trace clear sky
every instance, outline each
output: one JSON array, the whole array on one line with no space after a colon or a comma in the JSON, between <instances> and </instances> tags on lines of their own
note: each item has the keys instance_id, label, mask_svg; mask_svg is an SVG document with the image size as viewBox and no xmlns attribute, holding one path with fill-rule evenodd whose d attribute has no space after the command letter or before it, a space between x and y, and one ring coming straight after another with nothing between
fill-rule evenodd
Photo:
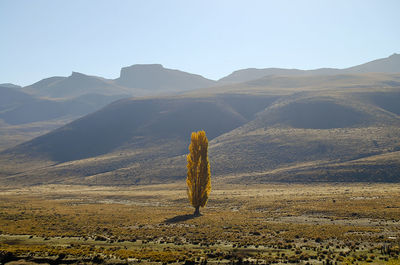
<instances>
[{"instance_id":1,"label":"clear sky","mask_svg":"<svg viewBox=\"0 0 400 265\"><path fill-rule=\"evenodd\" d=\"M223 0L108 0L0 0L0 83L9 82L21 85L27 85L49 76L68 76L74 71L111 78L117 78L121 67L139 63L161 63L166 67L196 73L212 79L218 79L238 69L253 67L259 68L274 67L309 69L324 67L344 68L400 52L400 0L317 0L311 1Z\"/></svg>"}]
</instances>

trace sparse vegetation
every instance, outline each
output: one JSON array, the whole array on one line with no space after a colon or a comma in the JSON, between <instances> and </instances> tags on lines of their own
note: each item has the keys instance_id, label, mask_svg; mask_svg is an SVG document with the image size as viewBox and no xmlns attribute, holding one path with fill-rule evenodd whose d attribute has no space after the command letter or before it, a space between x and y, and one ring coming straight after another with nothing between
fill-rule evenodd
<instances>
[{"instance_id":1,"label":"sparse vegetation","mask_svg":"<svg viewBox=\"0 0 400 265\"><path fill-rule=\"evenodd\" d=\"M285 184L257 185L222 185L215 180L213 198L208 204L205 215L197 218L185 218L191 211L186 202L184 183L166 185L131 187L40 186L27 188L2 188L0 195L0 250L2 259L24 259L33 261L45 258L49 261L58 259L63 260L92 262L96 260L110 261L115 258L119 263L154 262L205 263L251 263L266 264L283 262L318 264L327 263L348 264L354 263L397 264L399 256L400 232L400 196L398 184L371 184L289 185Z\"/></svg>"}]
</instances>

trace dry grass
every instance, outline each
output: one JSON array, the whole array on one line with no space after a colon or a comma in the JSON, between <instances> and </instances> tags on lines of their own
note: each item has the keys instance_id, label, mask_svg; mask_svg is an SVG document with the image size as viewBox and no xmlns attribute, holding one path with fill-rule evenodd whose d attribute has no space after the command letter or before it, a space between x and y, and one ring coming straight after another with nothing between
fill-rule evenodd
<instances>
[{"instance_id":1,"label":"dry grass","mask_svg":"<svg viewBox=\"0 0 400 265\"><path fill-rule=\"evenodd\" d=\"M368 261L373 254L374 262L384 262L398 259L400 236L400 185L377 184L297 185L224 185L215 183L210 200L201 217L192 219L193 209L188 205L184 183L178 184L126 187L59 186L55 185L26 188L3 189L0 194L0 251L13 253L19 257L24 257L30 253L35 257L58 257L61 253L64 258L92 260L97 256L107 260L113 257L123 261L133 258L151 262L168 262L206 259L210 262L233 260L258 260L263 263L283 261L307 261L313 263L328 260L342 262ZM387 248L382 253L382 246Z\"/></svg>"}]
</instances>

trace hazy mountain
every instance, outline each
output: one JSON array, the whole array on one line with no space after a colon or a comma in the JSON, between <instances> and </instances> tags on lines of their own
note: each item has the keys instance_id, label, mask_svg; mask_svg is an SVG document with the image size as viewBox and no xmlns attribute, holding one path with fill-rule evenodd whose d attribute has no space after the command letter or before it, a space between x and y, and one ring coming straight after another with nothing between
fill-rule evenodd
<instances>
[{"instance_id":1,"label":"hazy mountain","mask_svg":"<svg viewBox=\"0 0 400 265\"><path fill-rule=\"evenodd\" d=\"M50 130L61 126L64 124L89 113L95 111L113 101L121 98L121 96L108 96L96 94L88 94L78 97L70 99L58 99L40 98L24 92L20 88L10 87L0 87L0 150L4 148L11 147L17 144L31 139Z\"/></svg>"},{"instance_id":2,"label":"hazy mountain","mask_svg":"<svg viewBox=\"0 0 400 265\"><path fill-rule=\"evenodd\" d=\"M19 89L7 87L0 87L0 119L7 124L13 125L53 119L67 114L63 109L63 104L57 101L41 99L20 91Z\"/></svg>"},{"instance_id":3,"label":"hazy mountain","mask_svg":"<svg viewBox=\"0 0 400 265\"><path fill-rule=\"evenodd\" d=\"M400 73L400 55L395 53L389 57L372 61L367 63L352 67L343 69L323 68L312 70L287 69L277 68L271 68L259 69L253 68L238 70L229 75L218 80L218 83L222 84L233 83L239 83L261 78L267 76L273 75L284 76L315 75L335 75L342 74L365 73L370 73L374 72L381 73Z\"/></svg>"},{"instance_id":4,"label":"hazy mountain","mask_svg":"<svg viewBox=\"0 0 400 265\"><path fill-rule=\"evenodd\" d=\"M185 91L204 86L210 87L215 82L196 75L164 68L160 65L136 65L122 69L120 78L113 80L74 72L68 77L50 77L23 88L10 84L5 84L0 99L0 150L4 147L10 147L25 140L29 140L34 136L40 135L40 126L43 126L42 133L48 132L50 128L58 127L66 122L99 109L115 100L135 96L145 96ZM127 87L117 84L126 82Z\"/></svg>"},{"instance_id":5,"label":"hazy mountain","mask_svg":"<svg viewBox=\"0 0 400 265\"><path fill-rule=\"evenodd\" d=\"M40 98L22 91L18 89L9 87L0 87L0 119L4 121L7 124L14 125L41 121L50 120L58 118L65 118L65 116L74 117L78 117L96 110L104 106L110 102L119 99L121 96L107 96L95 94L88 94L71 99L56 100Z\"/></svg>"},{"instance_id":6,"label":"hazy mountain","mask_svg":"<svg viewBox=\"0 0 400 265\"><path fill-rule=\"evenodd\" d=\"M43 94L51 87L61 81L67 79L67 77L55 76L53 77L51 77L43 79L31 85L25 87L24 90L28 92L30 92L34 94ZM47 96L49 95L44 95Z\"/></svg>"},{"instance_id":7,"label":"hazy mountain","mask_svg":"<svg viewBox=\"0 0 400 265\"><path fill-rule=\"evenodd\" d=\"M218 80L219 84L230 83L240 83L252 80L254 80L267 76L272 75L287 76L300 75L304 74L304 70L293 69L273 68L258 69L256 68L250 68L246 69L243 69L235 71L231 74Z\"/></svg>"},{"instance_id":8,"label":"hazy mountain","mask_svg":"<svg viewBox=\"0 0 400 265\"><path fill-rule=\"evenodd\" d=\"M23 122L35 120L36 107L42 105L45 113L40 115L62 115L63 106L72 106L72 111L78 112L87 107L95 109L99 102L107 103L109 99L104 93L122 88L131 91L143 91L149 93L172 92L174 82L199 84L200 89L183 92L189 85L179 85L180 96L162 96L119 100L98 111L72 122L53 131L0 153L0 181L7 183L76 183L123 184L156 183L185 178L186 155L191 131L205 129L210 141L210 156L213 176L221 181L231 182L300 181L400 181L398 173L400 166L400 74L395 74L398 54L390 57L347 69L319 69L310 71L278 69L268 69L275 73L254 79L260 71L248 71L249 75L256 73L246 82L216 86L212 80L205 81L202 77L164 68L160 65L137 65L122 69L120 79L110 80L75 73L69 77L55 77L41 81L29 87L28 91L44 95L54 88L60 96L79 95L78 86L68 91L69 84L86 83L81 88L94 84L99 94L85 94L61 100L39 98L14 89L4 88L0 103L0 124L16 121ZM345 71L360 71L356 75ZM363 73L372 70L376 73Z\"/></svg>"},{"instance_id":9,"label":"hazy mountain","mask_svg":"<svg viewBox=\"0 0 400 265\"><path fill-rule=\"evenodd\" d=\"M24 91L41 97L60 98L71 98L88 94L139 96L144 96L155 95L160 93L164 94L174 92L180 92L214 85L217 82L205 78L199 75L192 74L177 70L168 69L158 64L144 64L142 65L134 65L122 68L120 77L116 79L106 79L101 77L85 75L85 74L74 72L68 77L50 77L23 88Z\"/></svg>"},{"instance_id":10,"label":"hazy mountain","mask_svg":"<svg viewBox=\"0 0 400 265\"><path fill-rule=\"evenodd\" d=\"M369 73L373 72L388 73L400 73L400 54L398 54L394 53L394 54L386 58L378 59L367 63L352 67L344 69L343 70L344 72L349 73Z\"/></svg>"},{"instance_id":11,"label":"hazy mountain","mask_svg":"<svg viewBox=\"0 0 400 265\"><path fill-rule=\"evenodd\" d=\"M48 100L39 99L29 94L25 93L18 87L8 86L10 87L0 87L0 150L14 146L20 143L31 139L61 125L59 121L65 123L71 120L74 116L60 117L66 114L61 112L63 108L59 102ZM58 119L57 121L52 119L54 118ZM82 115L87 113L81 113Z\"/></svg>"},{"instance_id":12,"label":"hazy mountain","mask_svg":"<svg viewBox=\"0 0 400 265\"><path fill-rule=\"evenodd\" d=\"M129 67L125 67L121 69L120 77L115 80L119 85L131 88L141 88L146 90L155 91L171 92L172 91L182 91L208 87L215 85L215 81L207 79L199 75L192 74L177 70L168 69L159 64L137 64Z\"/></svg>"},{"instance_id":13,"label":"hazy mountain","mask_svg":"<svg viewBox=\"0 0 400 265\"><path fill-rule=\"evenodd\" d=\"M68 111L64 110L65 102L38 98L19 90L20 89L5 87L0 87L0 119L4 121L7 124L15 125L18 124L47 120L66 115Z\"/></svg>"},{"instance_id":14,"label":"hazy mountain","mask_svg":"<svg viewBox=\"0 0 400 265\"><path fill-rule=\"evenodd\" d=\"M114 83L112 80L108 80L100 77L90 76L72 71L72 74L68 77L53 77L42 80L32 85L22 88L26 91L39 96L55 98L71 98L81 96L87 94L118 95L132 95L131 91Z\"/></svg>"},{"instance_id":15,"label":"hazy mountain","mask_svg":"<svg viewBox=\"0 0 400 265\"><path fill-rule=\"evenodd\" d=\"M15 88L19 89L20 87L21 89L21 86L10 83L2 83L4 84L0 84L0 87Z\"/></svg>"},{"instance_id":16,"label":"hazy mountain","mask_svg":"<svg viewBox=\"0 0 400 265\"><path fill-rule=\"evenodd\" d=\"M23 103L27 102L33 99L34 98L30 95L19 90L19 87L9 86L0 86L0 111L2 111L6 109L11 108L18 102Z\"/></svg>"},{"instance_id":17,"label":"hazy mountain","mask_svg":"<svg viewBox=\"0 0 400 265\"><path fill-rule=\"evenodd\" d=\"M396 169L400 167L400 156L390 155L400 149L400 121L398 103L400 96L399 75L381 74L349 75L304 77L268 77L229 87L203 89L176 97L163 97L120 100L99 111L84 117L54 131L1 153L0 161L8 166L2 169L2 176L8 176L7 181L23 180L30 183L94 183L94 179L101 184L125 184L161 182L184 178L186 170L185 154L189 143L191 131L205 129L210 141L210 158L214 177L227 182L300 181L373 181L375 177L381 181L399 181ZM21 171L20 166L29 161L32 165ZM362 171L358 165L367 165ZM35 158L41 162L32 164Z\"/></svg>"}]
</instances>

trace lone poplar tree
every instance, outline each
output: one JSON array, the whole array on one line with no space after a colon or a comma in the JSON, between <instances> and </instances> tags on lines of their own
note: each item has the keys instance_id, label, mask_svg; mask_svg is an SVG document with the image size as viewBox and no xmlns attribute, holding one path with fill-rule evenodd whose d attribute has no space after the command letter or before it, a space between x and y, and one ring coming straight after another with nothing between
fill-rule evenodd
<instances>
[{"instance_id":1,"label":"lone poplar tree","mask_svg":"<svg viewBox=\"0 0 400 265\"><path fill-rule=\"evenodd\" d=\"M192 205L195 209L194 215L199 217L200 213L199 208L205 206L207 202L209 194L211 190L211 180L210 167L208 157L208 140L205 131L200 131L196 132L192 132L191 137L191 143L189 146L189 153L187 156L187 183L188 189L187 191L189 200Z\"/></svg>"}]
</instances>

